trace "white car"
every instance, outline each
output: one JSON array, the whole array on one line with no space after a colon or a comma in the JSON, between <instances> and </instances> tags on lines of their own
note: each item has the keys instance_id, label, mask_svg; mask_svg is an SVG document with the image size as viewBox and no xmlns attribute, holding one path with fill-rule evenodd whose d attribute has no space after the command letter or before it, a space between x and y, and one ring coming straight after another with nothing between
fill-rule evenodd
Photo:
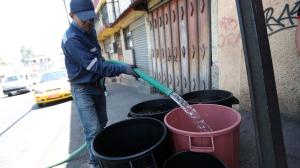
<instances>
[{"instance_id":1,"label":"white car","mask_svg":"<svg viewBox=\"0 0 300 168\"><path fill-rule=\"evenodd\" d=\"M23 75L7 75L6 77L5 75L2 85L3 93L6 95L11 96L23 93L30 92L30 87L27 81Z\"/></svg>"}]
</instances>

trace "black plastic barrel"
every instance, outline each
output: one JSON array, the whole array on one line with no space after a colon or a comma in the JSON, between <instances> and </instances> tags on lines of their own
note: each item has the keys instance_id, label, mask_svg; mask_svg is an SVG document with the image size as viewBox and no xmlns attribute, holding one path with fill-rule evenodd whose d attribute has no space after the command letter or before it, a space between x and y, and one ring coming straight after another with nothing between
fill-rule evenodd
<instances>
[{"instance_id":1,"label":"black plastic barrel","mask_svg":"<svg viewBox=\"0 0 300 168\"><path fill-rule=\"evenodd\" d=\"M93 145L92 148L93 152L98 159L103 168L158 168L162 166L164 161L170 156L170 152L167 148L166 141L167 133L167 129L163 123L157 119L144 117L145 118L135 118L122 121L111 125L107 127L97 135L93 141Z\"/></svg>"},{"instance_id":2,"label":"black plastic barrel","mask_svg":"<svg viewBox=\"0 0 300 168\"><path fill-rule=\"evenodd\" d=\"M131 108L131 110L128 115L128 117L134 117L132 118L141 117L148 117L155 118L163 122L164 116L170 111L178 106L175 101L174 101L171 99L155 99L153 100L146 101L135 105Z\"/></svg>"},{"instance_id":3,"label":"black plastic barrel","mask_svg":"<svg viewBox=\"0 0 300 168\"><path fill-rule=\"evenodd\" d=\"M199 103L212 104L216 104L232 107L233 104L239 104L239 100L233 96L233 95L231 92L223 90L201 90L199 91L195 91L187 93L182 96L189 104L195 104Z\"/></svg>"},{"instance_id":4,"label":"black plastic barrel","mask_svg":"<svg viewBox=\"0 0 300 168\"><path fill-rule=\"evenodd\" d=\"M219 160L215 157L211 155L206 153L186 152L178 152L180 153L176 153L166 160L164 165L163 168L226 168L224 164Z\"/></svg>"}]
</instances>

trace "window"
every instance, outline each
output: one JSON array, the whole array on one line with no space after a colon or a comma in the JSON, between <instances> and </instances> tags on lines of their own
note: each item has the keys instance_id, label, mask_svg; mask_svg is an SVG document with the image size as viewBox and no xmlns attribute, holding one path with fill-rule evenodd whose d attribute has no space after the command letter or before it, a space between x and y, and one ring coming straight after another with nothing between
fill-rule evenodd
<instances>
[{"instance_id":1,"label":"window","mask_svg":"<svg viewBox=\"0 0 300 168\"><path fill-rule=\"evenodd\" d=\"M125 44L126 50L132 49L133 48L132 35L130 30L129 32L129 27L125 28L124 30Z\"/></svg>"},{"instance_id":2,"label":"window","mask_svg":"<svg viewBox=\"0 0 300 168\"><path fill-rule=\"evenodd\" d=\"M107 8L105 5L101 10L101 17L102 15L101 19L103 24L109 24L109 20L108 15Z\"/></svg>"},{"instance_id":3,"label":"window","mask_svg":"<svg viewBox=\"0 0 300 168\"><path fill-rule=\"evenodd\" d=\"M10 76L6 78L5 81L6 82L17 81L18 79L18 77L16 76Z\"/></svg>"},{"instance_id":4,"label":"window","mask_svg":"<svg viewBox=\"0 0 300 168\"><path fill-rule=\"evenodd\" d=\"M40 83L42 83L50 81L58 80L62 79L66 79L67 77L67 72L65 71L58 71L56 72L51 72L43 74L42 78Z\"/></svg>"}]
</instances>

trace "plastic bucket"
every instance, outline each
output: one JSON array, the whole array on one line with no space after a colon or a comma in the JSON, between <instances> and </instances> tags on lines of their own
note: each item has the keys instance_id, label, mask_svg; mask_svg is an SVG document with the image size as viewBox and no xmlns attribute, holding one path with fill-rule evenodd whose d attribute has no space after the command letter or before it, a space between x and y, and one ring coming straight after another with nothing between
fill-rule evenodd
<instances>
[{"instance_id":1,"label":"plastic bucket","mask_svg":"<svg viewBox=\"0 0 300 168\"><path fill-rule=\"evenodd\" d=\"M232 107L233 104L239 104L239 100L233 96L233 95L231 92L223 90L202 90L198 91L195 91L187 93L181 96L190 104L196 104L200 103L209 104L216 104Z\"/></svg>"},{"instance_id":2,"label":"plastic bucket","mask_svg":"<svg viewBox=\"0 0 300 168\"><path fill-rule=\"evenodd\" d=\"M169 99L155 99L153 100L146 101L135 105L130 109L132 110L128 113L128 117L134 117L132 118L141 117L149 117L158 119L163 122L164 118L165 115L173 109L179 106L173 100Z\"/></svg>"},{"instance_id":3,"label":"plastic bucket","mask_svg":"<svg viewBox=\"0 0 300 168\"><path fill-rule=\"evenodd\" d=\"M226 168L224 164L218 159L215 157L211 155L206 153L201 153L191 152L185 151L187 152L180 152L176 153L166 160L164 164L163 168L185 168L183 167L190 168Z\"/></svg>"},{"instance_id":4,"label":"plastic bucket","mask_svg":"<svg viewBox=\"0 0 300 168\"><path fill-rule=\"evenodd\" d=\"M166 125L171 133L171 140L176 152L177 151L188 151L209 153L215 156L219 159L223 161L227 167L232 168L239 168L239 132L241 117L239 113L233 109L225 106L212 104L195 104L191 106L200 114L201 118L205 120L207 124L209 124L213 130L212 132L200 132L188 116L181 108L177 108L173 110L166 115L164 120Z\"/></svg>"},{"instance_id":5,"label":"plastic bucket","mask_svg":"<svg viewBox=\"0 0 300 168\"><path fill-rule=\"evenodd\" d=\"M166 141L166 135L167 129L165 125L160 121L156 119L150 118L135 118L122 121L111 125L107 127L97 135L93 141L92 151L98 159L103 168L156 168L161 167L165 159L170 155L170 151L167 150Z\"/></svg>"}]
</instances>

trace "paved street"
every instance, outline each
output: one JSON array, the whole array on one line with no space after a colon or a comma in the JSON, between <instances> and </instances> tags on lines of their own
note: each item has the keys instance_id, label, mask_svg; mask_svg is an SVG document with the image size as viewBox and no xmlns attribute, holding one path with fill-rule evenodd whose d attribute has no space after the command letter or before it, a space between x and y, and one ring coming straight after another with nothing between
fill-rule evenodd
<instances>
[{"instance_id":1,"label":"paved street","mask_svg":"<svg viewBox=\"0 0 300 168\"><path fill-rule=\"evenodd\" d=\"M34 101L33 97L32 92L24 94L10 97L5 96L1 97L0 98L0 108L1 106L0 113L0 135L13 124L19 119L23 116L27 114L33 107L34 109Z\"/></svg>"},{"instance_id":2,"label":"paved street","mask_svg":"<svg viewBox=\"0 0 300 168\"><path fill-rule=\"evenodd\" d=\"M70 123L71 101L65 101L50 105L43 108L37 108L33 103L33 98L31 93L23 95L20 95L12 97L0 99L1 105L1 112L9 108L9 112L14 112L13 115L1 115L0 120L5 120L1 117L7 117L10 121L4 122L8 125L21 116L28 112L30 112L20 120L11 128L0 136L0 168L35 167L46 167L46 164L51 164L55 161L61 160L69 154L69 135ZM49 153L53 148L57 149L53 153ZM1 122L1 128L4 128Z\"/></svg>"}]
</instances>

